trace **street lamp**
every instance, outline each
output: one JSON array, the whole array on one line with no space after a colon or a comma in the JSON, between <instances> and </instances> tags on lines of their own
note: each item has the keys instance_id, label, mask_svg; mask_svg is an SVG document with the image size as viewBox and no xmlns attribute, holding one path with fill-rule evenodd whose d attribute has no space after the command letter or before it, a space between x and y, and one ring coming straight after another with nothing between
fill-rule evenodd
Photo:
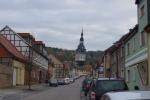
<instances>
[{"instance_id":1,"label":"street lamp","mask_svg":"<svg viewBox=\"0 0 150 100\"><path fill-rule=\"evenodd\" d=\"M29 78L28 89L31 90L31 76L32 66L32 62L31 55L33 58L33 49L31 52L31 47L29 47Z\"/></svg>"}]
</instances>

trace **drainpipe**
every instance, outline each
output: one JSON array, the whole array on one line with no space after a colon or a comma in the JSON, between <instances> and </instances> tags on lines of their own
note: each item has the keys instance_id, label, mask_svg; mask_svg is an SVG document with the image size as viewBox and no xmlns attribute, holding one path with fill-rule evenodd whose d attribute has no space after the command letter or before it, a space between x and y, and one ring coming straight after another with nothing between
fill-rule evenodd
<instances>
[{"instance_id":1,"label":"drainpipe","mask_svg":"<svg viewBox=\"0 0 150 100\"><path fill-rule=\"evenodd\" d=\"M29 39L30 37L29 42L30 40L29 44L30 42L32 46L30 47L29 48L29 78L28 89L31 90L31 76L32 68L33 64L32 66L33 62L33 50L34 44L31 43L31 37L30 35Z\"/></svg>"},{"instance_id":2,"label":"drainpipe","mask_svg":"<svg viewBox=\"0 0 150 100\"><path fill-rule=\"evenodd\" d=\"M150 33L148 33L148 39L146 40L148 40L147 44L148 42L148 88L150 91L150 60L149 62L150 58Z\"/></svg>"},{"instance_id":3,"label":"drainpipe","mask_svg":"<svg viewBox=\"0 0 150 100\"><path fill-rule=\"evenodd\" d=\"M118 71L119 71L118 68L118 49L117 47L116 54L116 63L117 67L116 65L117 68L116 77L119 78Z\"/></svg>"},{"instance_id":4,"label":"drainpipe","mask_svg":"<svg viewBox=\"0 0 150 100\"><path fill-rule=\"evenodd\" d=\"M32 65L31 56L31 54L32 56L31 51L32 53L31 48L29 48L29 70L28 68L29 72L29 76L28 89L31 90L31 73L32 67L31 69Z\"/></svg>"}]
</instances>

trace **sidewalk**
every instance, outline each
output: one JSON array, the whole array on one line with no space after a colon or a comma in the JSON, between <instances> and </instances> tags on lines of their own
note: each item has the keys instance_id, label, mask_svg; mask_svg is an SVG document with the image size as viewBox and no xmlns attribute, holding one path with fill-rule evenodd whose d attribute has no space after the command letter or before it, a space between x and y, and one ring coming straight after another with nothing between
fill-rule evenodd
<instances>
[{"instance_id":1,"label":"sidewalk","mask_svg":"<svg viewBox=\"0 0 150 100\"><path fill-rule=\"evenodd\" d=\"M29 91L36 91L40 90L44 88L47 88L49 86L46 84L38 84L36 85L31 85L31 90L28 89L28 86L17 86L9 88L1 89L0 90L0 99L1 97L1 96L15 94L17 94Z\"/></svg>"}]
</instances>

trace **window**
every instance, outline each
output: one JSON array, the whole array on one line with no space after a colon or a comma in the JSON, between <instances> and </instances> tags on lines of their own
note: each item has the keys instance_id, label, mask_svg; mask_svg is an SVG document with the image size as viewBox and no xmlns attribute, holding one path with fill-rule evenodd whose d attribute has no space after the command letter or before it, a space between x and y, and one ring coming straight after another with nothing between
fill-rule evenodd
<instances>
[{"instance_id":1,"label":"window","mask_svg":"<svg viewBox=\"0 0 150 100\"><path fill-rule=\"evenodd\" d=\"M140 9L140 16L142 17L144 14L144 4Z\"/></svg>"},{"instance_id":2,"label":"window","mask_svg":"<svg viewBox=\"0 0 150 100\"><path fill-rule=\"evenodd\" d=\"M130 53L130 43L128 43L127 46L127 55L131 54Z\"/></svg>"},{"instance_id":3,"label":"window","mask_svg":"<svg viewBox=\"0 0 150 100\"><path fill-rule=\"evenodd\" d=\"M34 70L33 73L33 78L36 78L36 74Z\"/></svg>"},{"instance_id":4,"label":"window","mask_svg":"<svg viewBox=\"0 0 150 100\"><path fill-rule=\"evenodd\" d=\"M143 32L141 32L141 46L145 46L146 42L146 34L143 30Z\"/></svg>"},{"instance_id":5,"label":"window","mask_svg":"<svg viewBox=\"0 0 150 100\"><path fill-rule=\"evenodd\" d=\"M117 51L113 53L113 57L115 63L116 61L116 53Z\"/></svg>"},{"instance_id":6,"label":"window","mask_svg":"<svg viewBox=\"0 0 150 100\"><path fill-rule=\"evenodd\" d=\"M96 83L96 91L107 91L118 90L127 90L126 83L122 80L98 80ZM101 93L103 92L99 92ZM99 93L98 92L98 94L99 94Z\"/></svg>"},{"instance_id":7,"label":"window","mask_svg":"<svg viewBox=\"0 0 150 100\"><path fill-rule=\"evenodd\" d=\"M136 67L134 67L133 74L133 81L136 81Z\"/></svg>"},{"instance_id":8,"label":"window","mask_svg":"<svg viewBox=\"0 0 150 100\"><path fill-rule=\"evenodd\" d=\"M11 63L11 58L7 58L3 57L5 58L1 57L0 60L0 64L8 65L9 66L12 62Z\"/></svg>"},{"instance_id":9,"label":"window","mask_svg":"<svg viewBox=\"0 0 150 100\"><path fill-rule=\"evenodd\" d=\"M0 48L2 48L3 47L0 43Z\"/></svg>"},{"instance_id":10,"label":"window","mask_svg":"<svg viewBox=\"0 0 150 100\"><path fill-rule=\"evenodd\" d=\"M121 78L125 77L124 76L124 70L122 68L121 73Z\"/></svg>"},{"instance_id":11,"label":"window","mask_svg":"<svg viewBox=\"0 0 150 100\"><path fill-rule=\"evenodd\" d=\"M130 82L130 76L131 78L130 74L130 70L127 70L127 74L126 81L129 82Z\"/></svg>"},{"instance_id":12,"label":"window","mask_svg":"<svg viewBox=\"0 0 150 100\"><path fill-rule=\"evenodd\" d=\"M122 46L120 52L121 53L121 57L123 57L124 49Z\"/></svg>"},{"instance_id":13,"label":"window","mask_svg":"<svg viewBox=\"0 0 150 100\"><path fill-rule=\"evenodd\" d=\"M133 40L133 51L135 51L135 47L136 39L135 37Z\"/></svg>"}]
</instances>

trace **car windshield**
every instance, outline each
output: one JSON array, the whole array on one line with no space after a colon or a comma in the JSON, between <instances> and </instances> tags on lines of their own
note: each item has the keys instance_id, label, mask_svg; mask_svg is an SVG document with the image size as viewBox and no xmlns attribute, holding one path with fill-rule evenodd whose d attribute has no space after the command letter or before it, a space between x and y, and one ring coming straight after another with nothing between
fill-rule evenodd
<instances>
[{"instance_id":1,"label":"car windshield","mask_svg":"<svg viewBox=\"0 0 150 100\"><path fill-rule=\"evenodd\" d=\"M127 90L127 87L124 81L122 80L103 80L101 81L97 81L96 86L96 91L98 92L102 91L105 92L112 91L123 90Z\"/></svg>"}]
</instances>

